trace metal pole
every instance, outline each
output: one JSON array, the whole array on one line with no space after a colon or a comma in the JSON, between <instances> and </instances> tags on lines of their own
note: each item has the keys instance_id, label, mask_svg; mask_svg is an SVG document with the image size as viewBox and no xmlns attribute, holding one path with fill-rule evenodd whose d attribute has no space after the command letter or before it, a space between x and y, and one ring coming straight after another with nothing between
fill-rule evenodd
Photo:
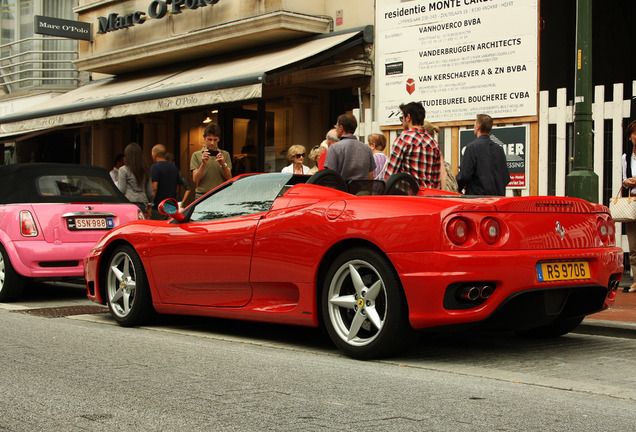
<instances>
[{"instance_id":1,"label":"metal pole","mask_svg":"<svg viewBox=\"0 0 636 432\"><path fill-rule=\"evenodd\" d=\"M599 203L598 190L598 175L593 172L593 136L592 103L593 86L592 79L592 0L577 0L576 53L575 85L574 140L573 171L566 177L566 187L567 195L582 198L595 203Z\"/></svg>"}]
</instances>

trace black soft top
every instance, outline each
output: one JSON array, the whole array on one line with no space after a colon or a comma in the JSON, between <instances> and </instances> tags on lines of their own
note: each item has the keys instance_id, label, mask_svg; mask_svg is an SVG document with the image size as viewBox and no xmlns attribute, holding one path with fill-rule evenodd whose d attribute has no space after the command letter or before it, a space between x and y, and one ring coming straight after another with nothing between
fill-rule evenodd
<instances>
[{"instance_id":1,"label":"black soft top","mask_svg":"<svg viewBox=\"0 0 636 432\"><path fill-rule=\"evenodd\" d=\"M45 163L27 163L0 166L0 204L31 203L128 203L130 202L113 183L108 171L102 167L73 164Z\"/></svg>"}]
</instances>

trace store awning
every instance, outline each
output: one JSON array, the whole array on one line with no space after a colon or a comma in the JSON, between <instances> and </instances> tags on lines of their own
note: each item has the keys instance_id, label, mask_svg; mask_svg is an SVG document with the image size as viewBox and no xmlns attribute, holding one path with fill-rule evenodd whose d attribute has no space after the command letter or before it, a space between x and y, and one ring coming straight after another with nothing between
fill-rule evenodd
<instances>
[{"instance_id":1,"label":"store awning","mask_svg":"<svg viewBox=\"0 0 636 432\"><path fill-rule=\"evenodd\" d=\"M269 77L276 77L318 64L327 57L369 40L369 29L364 30L318 37L291 45L286 45L235 56L225 56L192 64L167 66L155 71L114 77L90 83L24 111L0 118L0 139L19 134L73 124L143 114L213 105L230 102L262 98L262 87Z\"/></svg>"}]
</instances>

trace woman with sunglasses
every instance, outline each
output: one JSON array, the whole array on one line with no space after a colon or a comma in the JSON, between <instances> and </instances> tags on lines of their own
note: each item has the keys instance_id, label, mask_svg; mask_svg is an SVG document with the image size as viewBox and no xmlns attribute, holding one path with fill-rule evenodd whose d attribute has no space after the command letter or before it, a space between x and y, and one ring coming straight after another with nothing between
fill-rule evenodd
<instances>
[{"instance_id":1,"label":"woman with sunglasses","mask_svg":"<svg viewBox=\"0 0 636 432\"><path fill-rule=\"evenodd\" d=\"M301 145L292 145L289 149L287 154L289 159L292 163L288 166L282 169L281 173L300 174L309 174L310 168L303 164L305 156L305 147Z\"/></svg>"}]
</instances>

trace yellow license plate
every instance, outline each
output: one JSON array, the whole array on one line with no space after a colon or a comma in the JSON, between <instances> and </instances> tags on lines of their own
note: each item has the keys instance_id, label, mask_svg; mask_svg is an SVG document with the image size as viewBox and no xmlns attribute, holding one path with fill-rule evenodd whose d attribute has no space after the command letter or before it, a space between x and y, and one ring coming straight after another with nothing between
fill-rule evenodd
<instances>
[{"instance_id":1,"label":"yellow license plate","mask_svg":"<svg viewBox=\"0 0 636 432\"><path fill-rule=\"evenodd\" d=\"M579 280L590 279L591 275L588 262L584 261L572 261L570 262L538 263L536 265L537 274L539 282L554 281Z\"/></svg>"}]
</instances>

